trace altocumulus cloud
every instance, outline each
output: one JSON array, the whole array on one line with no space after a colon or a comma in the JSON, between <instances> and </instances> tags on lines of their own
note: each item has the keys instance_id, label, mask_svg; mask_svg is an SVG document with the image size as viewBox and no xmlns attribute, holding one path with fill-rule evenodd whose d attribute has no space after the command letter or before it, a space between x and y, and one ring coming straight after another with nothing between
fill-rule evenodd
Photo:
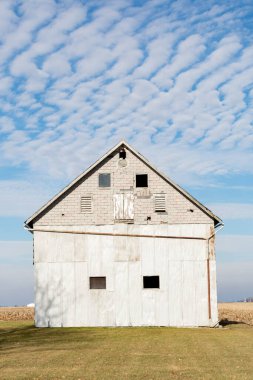
<instances>
[{"instance_id":1,"label":"altocumulus cloud","mask_svg":"<svg viewBox=\"0 0 253 380\"><path fill-rule=\"evenodd\" d=\"M156 160L158 165L173 173L175 159L178 163L176 176L185 171L192 173L219 175L240 170L252 173L252 106L253 49L249 26L252 13L252 2L246 0L239 3L223 1L194 2L185 0L173 1L109 1L105 3L98 1L3 1L0 5L1 44L0 49L1 112L0 127L3 138L0 149L2 165L26 165L29 171L60 178L71 178L97 157L97 152L109 147L123 137ZM185 152L188 158L187 162L179 152ZM204 153L206 160L200 160Z\"/></svg>"},{"instance_id":2,"label":"altocumulus cloud","mask_svg":"<svg viewBox=\"0 0 253 380\"><path fill-rule=\"evenodd\" d=\"M232 238L229 234L218 240L218 250L221 254L219 277L225 281L219 298L229 299L231 279L238 265L223 258L239 251L241 242L244 246L241 270L247 272L247 285L240 276L236 297L241 297L252 284L248 268L252 268L249 243L253 235L245 238L241 235L243 223L252 222L252 197L240 198L240 191L246 194L252 185L253 157L252 101L253 97L253 46L252 41L253 5L251 0L231 1L158 0L154 1L117 0L62 0L0 0L0 217L27 217L71 179L82 171L115 143L124 138L170 176L181 184L197 189L219 189L224 194L213 199L202 198L225 220L237 222L238 235ZM19 251L31 255L28 245L0 242L0 257L5 267L1 287L8 284L11 303L15 303L19 293L20 304L29 302L31 297L31 269L27 261L21 261ZM226 195L238 186L237 198ZM12 258L11 262L6 262L6 253ZM22 285L22 276L26 278Z\"/></svg>"}]
</instances>

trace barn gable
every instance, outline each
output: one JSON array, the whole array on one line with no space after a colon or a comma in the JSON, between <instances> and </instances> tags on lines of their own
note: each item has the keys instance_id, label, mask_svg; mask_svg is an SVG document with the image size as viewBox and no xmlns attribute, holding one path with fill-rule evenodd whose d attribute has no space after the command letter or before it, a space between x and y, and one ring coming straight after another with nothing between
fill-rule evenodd
<instances>
[{"instance_id":1,"label":"barn gable","mask_svg":"<svg viewBox=\"0 0 253 380\"><path fill-rule=\"evenodd\" d=\"M147 224L156 224L211 223L218 224L222 221L188 193L159 171L129 145L125 141L121 141L83 173L72 182L34 214L24 223L30 228L40 225L90 225L122 223Z\"/></svg>"}]
</instances>

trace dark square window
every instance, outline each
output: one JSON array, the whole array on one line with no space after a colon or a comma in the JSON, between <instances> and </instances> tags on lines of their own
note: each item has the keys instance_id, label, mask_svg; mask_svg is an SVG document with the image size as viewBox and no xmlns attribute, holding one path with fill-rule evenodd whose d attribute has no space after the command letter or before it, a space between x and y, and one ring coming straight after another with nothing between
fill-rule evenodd
<instances>
[{"instance_id":1,"label":"dark square window","mask_svg":"<svg viewBox=\"0 0 253 380\"><path fill-rule=\"evenodd\" d=\"M90 289L106 289L106 277L91 277L89 278L90 282Z\"/></svg>"},{"instance_id":2,"label":"dark square window","mask_svg":"<svg viewBox=\"0 0 253 380\"><path fill-rule=\"evenodd\" d=\"M126 159L126 152L124 148L120 150L119 153L119 158L124 159Z\"/></svg>"},{"instance_id":3,"label":"dark square window","mask_svg":"<svg viewBox=\"0 0 253 380\"><path fill-rule=\"evenodd\" d=\"M100 174L99 175L99 187L110 187L111 185L111 178L110 173L102 173Z\"/></svg>"},{"instance_id":4,"label":"dark square window","mask_svg":"<svg viewBox=\"0 0 253 380\"><path fill-rule=\"evenodd\" d=\"M143 276L143 288L158 288L160 287L159 280L159 276Z\"/></svg>"},{"instance_id":5,"label":"dark square window","mask_svg":"<svg viewBox=\"0 0 253 380\"><path fill-rule=\"evenodd\" d=\"M148 187L148 175L146 174L137 174L136 177L136 187Z\"/></svg>"}]
</instances>

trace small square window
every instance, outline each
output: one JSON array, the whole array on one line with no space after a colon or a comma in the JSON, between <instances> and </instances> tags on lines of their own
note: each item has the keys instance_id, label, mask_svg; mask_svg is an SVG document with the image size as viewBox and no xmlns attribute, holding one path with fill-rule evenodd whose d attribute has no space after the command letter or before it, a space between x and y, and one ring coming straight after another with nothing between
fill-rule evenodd
<instances>
[{"instance_id":1,"label":"small square window","mask_svg":"<svg viewBox=\"0 0 253 380\"><path fill-rule=\"evenodd\" d=\"M159 276L143 276L143 288L160 288L159 280Z\"/></svg>"},{"instance_id":2,"label":"small square window","mask_svg":"<svg viewBox=\"0 0 253 380\"><path fill-rule=\"evenodd\" d=\"M90 289L106 289L106 277L91 277L89 278L90 282Z\"/></svg>"},{"instance_id":3,"label":"small square window","mask_svg":"<svg viewBox=\"0 0 253 380\"><path fill-rule=\"evenodd\" d=\"M122 160L126 159L126 152L124 148L122 148L121 150L120 148L119 154L119 158L124 159Z\"/></svg>"},{"instance_id":4,"label":"small square window","mask_svg":"<svg viewBox=\"0 0 253 380\"><path fill-rule=\"evenodd\" d=\"M110 187L111 185L111 178L110 173L100 173L99 176L99 187Z\"/></svg>"},{"instance_id":5,"label":"small square window","mask_svg":"<svg viewBox=\"0 0 253 380\"><path fill-rule=\"evenodd\" d=\"M148 187L148 175L146 174L137 174L136 177L136 187Z\"/></svg>"}]
</instances>

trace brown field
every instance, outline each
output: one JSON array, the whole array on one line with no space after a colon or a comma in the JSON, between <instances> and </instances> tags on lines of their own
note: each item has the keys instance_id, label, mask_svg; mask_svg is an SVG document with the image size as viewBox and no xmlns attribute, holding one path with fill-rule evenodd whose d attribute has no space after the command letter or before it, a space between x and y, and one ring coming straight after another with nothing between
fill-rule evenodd
<instances>
[{"instance_id":1,"label":"brown field","mask_svg":"<svg viewBox=\"0 0 253 380\"><path fill-rule=\"evenodd\" d=\"M218 305L219 313L219 320L222 321L222 324L226 324L234 322L245 323L253 326L253 303L241 303L221 303ZM0 307L0 321L23 320L34 320L34 309L26 307Z\"/></svg>"},{"instance_id":2,"label":"brown field","mask_svg":"<svg viewBox=\"0 0 253 380\"><path fill-rule=\"evenodd\" d=\"M235 303L237 302L233 303L221 303L218 305L219 313L219 318L224 324L233 322L244 323L249 325L253 325L253 302L241 302Z\"/></svg>"},{"instance_id":3,"label":"brown field","mask_svg":"<svg viewBox=\"0 0 253 380\"><path fill-rule=\"evenodd\" d=\"M4 321L27 320L33 320L34 318L34 308L30 307L0 307L0 321Z\"/></svg>"}]
</instances>

